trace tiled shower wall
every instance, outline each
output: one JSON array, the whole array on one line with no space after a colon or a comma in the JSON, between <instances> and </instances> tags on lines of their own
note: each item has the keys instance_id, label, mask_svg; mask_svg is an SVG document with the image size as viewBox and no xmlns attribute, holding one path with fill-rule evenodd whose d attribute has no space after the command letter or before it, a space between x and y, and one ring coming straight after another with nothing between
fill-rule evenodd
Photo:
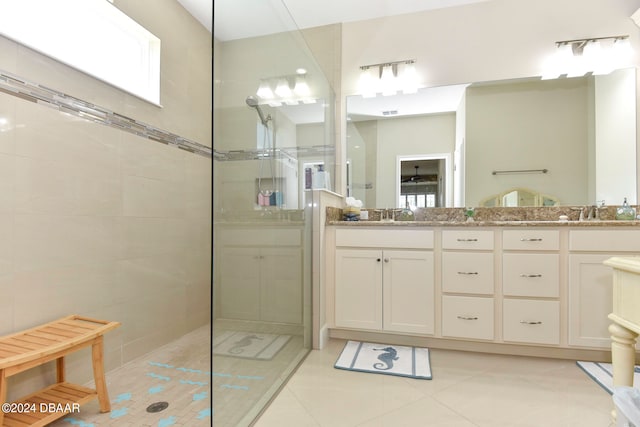
<instances>
[{"instance_id":1,"label":"tiled shower wall","mask_svg":"<svg viewBox=\"0 0 640 427\"><path fill-rule=\"evenodd\" d=\"M100 124L95 123L4 93L0 93L0 336L73 313L122 322L122 326L105 337L105 364L109 371L210 321L211 223L211 159ZM174 0L152 1L115 1L116 5L162 40L161 109L0 36L0 66L1 70L211 147L211 35ZM28 393L55 380L51 366L26 372L9 380L9 399ZM90 351L84 350L68 358L68 380L83 383L91 379Z\"/></svg>"}]
</instances>

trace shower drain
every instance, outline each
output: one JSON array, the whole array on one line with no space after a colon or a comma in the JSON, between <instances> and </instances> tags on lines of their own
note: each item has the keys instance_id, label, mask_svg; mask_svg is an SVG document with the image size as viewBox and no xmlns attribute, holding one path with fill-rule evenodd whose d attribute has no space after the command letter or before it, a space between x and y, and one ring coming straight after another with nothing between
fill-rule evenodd
<instances>
[{"instance_id":1,"label":"shower drain","mask_svg":"<svg viewBox=\"0 0 640 427\"><path fill-rule=\"evenodd\" d=\"M146 411L150 413L154 413L159 412L165 409L169 406L168 402L160 401L162 402L157 402L153 403L146 408Z\"/></svg>"}]
</instances>

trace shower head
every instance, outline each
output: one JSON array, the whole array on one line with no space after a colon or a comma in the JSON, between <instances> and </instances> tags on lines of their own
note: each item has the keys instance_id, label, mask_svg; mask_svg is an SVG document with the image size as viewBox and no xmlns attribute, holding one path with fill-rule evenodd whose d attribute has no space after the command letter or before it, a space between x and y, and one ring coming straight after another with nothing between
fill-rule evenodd
<instances>
[{"instance_id":1,"label":"shower head","mask_svg":"<svg viewBox=\"0 0 640 427\"><path fill-rule=\"evenodd\" d=\"M254 97L254 96L250 95L245 100L248 106L255 108L259 116L261 123L265 126L267 126L269 120L271 120L271 116L269 115L265 118L261 108L260 108L258 100Z\"/></svg>"}]
</instances>

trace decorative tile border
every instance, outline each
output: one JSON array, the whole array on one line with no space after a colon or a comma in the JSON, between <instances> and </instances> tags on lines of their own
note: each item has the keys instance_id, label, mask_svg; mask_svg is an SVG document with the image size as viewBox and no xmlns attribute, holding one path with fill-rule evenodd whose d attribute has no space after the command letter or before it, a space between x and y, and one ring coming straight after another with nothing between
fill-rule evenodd
<instances>
[{"instance_id":1,"label":"decorative tile border","mask_svg":"<svg viewBox=\"0 0 640 427\"><path fill-rule=\"evenodd\" d=\"M158 142L176 147L195 154L210 158L212 157L212 148L152 126L74 97L38 84L34 83L0 70L0 91L23 99L32 102L45 105L54 109L80 117L93 122L103 124L118 129Z\"/></svg>"}]
</instances>

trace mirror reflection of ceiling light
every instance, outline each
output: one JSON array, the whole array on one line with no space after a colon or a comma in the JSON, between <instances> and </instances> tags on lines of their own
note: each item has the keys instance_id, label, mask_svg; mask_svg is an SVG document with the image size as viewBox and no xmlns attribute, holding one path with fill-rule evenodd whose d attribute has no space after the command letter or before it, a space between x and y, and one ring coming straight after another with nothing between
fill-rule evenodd
<instances>
[{"instance_id":1,"label":"mirror reflection of ceiling light","mask_svg":"<svg viewBox=\"0 0 640 427\"><path fill-rule=\"evenodd\" d=\"M556 51L545 63L543 67L542 79L554 79L562 76L573 77L583 76L589 73L596 75L607 74L616 69L625 68L631 65L631 59L632 53L629 40L627 35L618 36L600 37L562 41L556 42Z\"/></svg>"},{"instance_id":2,"label":"mirror reflection of ceiling light","mask_svg":"<svg viewBox=\"0 0 640 427\"><path fill-rule=\"evenodd\" d=\"M312 104L317 102L317 98L313 97L312 90L307 79L308 75L306 69L302 68L298 68L295 74L271 77L262 79L256 94L261 103L274 107L282 106L283 105Z\"/></svg>"},{"instance_id":3,"label":"mirror reflection of ceiling light","mask_svg":"<svg viewBox=\"0 0 640 427\"><path fill-rule=\"evenodd\" d=\"M263 80L261 82L256 94L257 96L263 99L271 99L275 96L272 90L267 81Z\"/></svg>"},{"instance_id":4,"label":"mirror reflection of ceiling light","mask_svg":"<svg viewBox=\"0 0 640 427\"><path fill-rule=\"evenodd\" d=\"M416 93L420 86L418 76L415 67L415 60L405 60L399 61L361 66L361 72L358 86L360 95L364 98L370 98L374 97L379 93L385 96L389 96L394 95L401 91L406 94L412 93Z\"/></svg>"}]
</instances>

